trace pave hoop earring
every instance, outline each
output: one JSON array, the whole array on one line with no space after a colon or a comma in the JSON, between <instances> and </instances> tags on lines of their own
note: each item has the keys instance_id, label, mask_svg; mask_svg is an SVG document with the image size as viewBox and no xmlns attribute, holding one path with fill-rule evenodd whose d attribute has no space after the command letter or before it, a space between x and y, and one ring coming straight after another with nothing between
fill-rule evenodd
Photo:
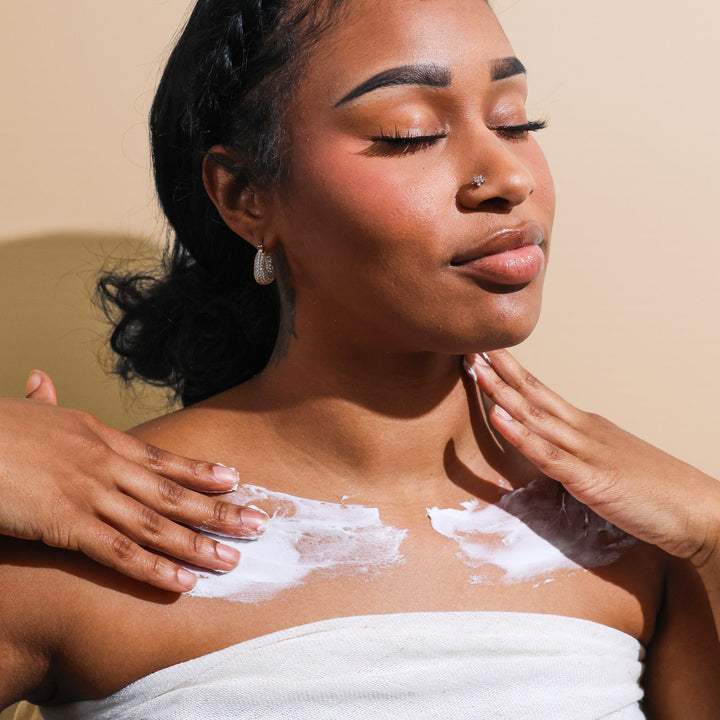
<instances>
[{"instance_id":1,"label":"pave hoop earring","mask_svg":"<svg viewBox=\"0 0 720 720\"><path fill-rule=\"evenodd\" d=\"M265 252L262 242L258 247L254 262L254 277L257 283L261 285L269 285L274 282L276 275L274 262L272 256L269 252Z\"/></svg>"},{"instance_id":2,"label":"pave hoop earring","mask_svg":"<svg viewBox=\"0 0 720 720\"><path fill-rule=\"evenodd\" d=\"M471 183L473 187L481 187L486 181L485 177L482 175L478 175L474 176Z\"/></svg>"}]
</instances>

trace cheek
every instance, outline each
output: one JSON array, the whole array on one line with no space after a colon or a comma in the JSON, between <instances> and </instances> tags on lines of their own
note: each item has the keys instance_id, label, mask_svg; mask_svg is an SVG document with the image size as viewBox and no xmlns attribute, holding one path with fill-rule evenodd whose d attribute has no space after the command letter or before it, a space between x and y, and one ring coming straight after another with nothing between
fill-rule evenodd
<instances>
[{"instance_id":1,"label":"cheek","mask_svg":"<svg viewBox=\"0 0 720 720\"><path fill-rule=\"evenodd\" d=\"M531 157L528 163L535 179L536 189L534 201L537 205L539 212L543 213L545 222L549 232L551 230L555 212L556 202L554 183L548 162L542 150L535 139L531 139L533 144Z\"/></svg>"},{"instance_id":2,"label":"cheek","mask_svg":"<svg viewBox=\"0 0 720 720\"><path fill-rule=\"evenodd\" d=\"M406 271L424 260L434 265L442 252L442 238L435 229L442 226L440 193L432 178L440 175L440 169L429 166L421 169L416 162L401 163L363 156L328 148L308 157L298 157L294 163L289 213L293 227L288 234L288 253L300 273L307 269L307 262L322 252L328 259L352 261L356 268L389 261L406 263Z\"/></svg>"}]
</instances>

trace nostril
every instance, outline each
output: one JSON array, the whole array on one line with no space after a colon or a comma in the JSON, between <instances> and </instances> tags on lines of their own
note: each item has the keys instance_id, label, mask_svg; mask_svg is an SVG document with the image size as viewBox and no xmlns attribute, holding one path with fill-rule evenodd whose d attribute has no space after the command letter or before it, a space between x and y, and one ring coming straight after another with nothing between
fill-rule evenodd
<instances>
[{"instance_id":1,"label":"nostril","mask_svg":"<svg viewBox=\"0 0 720 720\"><path fill-rule=\"evenodd\" d=\"M478 204L477 210L487 212L491 212L497 214L506 214L510 213L513 207L513 204L503 197L495 196L484 201Z\"/></svg>"}]
</instances>

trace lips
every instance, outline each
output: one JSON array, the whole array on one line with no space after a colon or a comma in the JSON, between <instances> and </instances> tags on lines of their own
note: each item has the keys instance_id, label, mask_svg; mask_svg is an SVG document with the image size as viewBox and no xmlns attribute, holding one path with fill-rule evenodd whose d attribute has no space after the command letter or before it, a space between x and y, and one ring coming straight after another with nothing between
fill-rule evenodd
<instances>
[{"instance_id":1,"label":"lips","mask_svg":"<svg viewBox=\"0 0 720 720\"><path fill-rule=\"evenodd\" d=\"M526 223L514 228L505 228L494 233L480 244L459 253L451 260L451 267L460 273L476 280L503 285L521 285L529 283L541 274L545 265L545 254L540 246L545 241L545 233L538 223Z\"/></svg>"}]
</instances>

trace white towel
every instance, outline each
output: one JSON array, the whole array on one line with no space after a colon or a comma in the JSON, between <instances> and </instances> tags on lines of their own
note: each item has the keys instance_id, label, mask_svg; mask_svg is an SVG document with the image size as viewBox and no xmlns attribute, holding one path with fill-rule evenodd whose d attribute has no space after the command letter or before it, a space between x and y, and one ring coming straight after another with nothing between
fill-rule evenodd
<instances>
[{"instance_id":1,"label":"white towel","mask_svg":"<svg viewBox=\"0 0 720 720\"><path fill-rule=\"evenodd\" d=\"M434 718L445 720L639 720L645 717L639 707L643 649L636 639L615 629L589 621L552 615L496 612L437 612L364 616L330 619L273 633L159 671L136 682L104 700L80 702L42 710L45 720L257 720L424 720Z\"/></svg>"}]
</instances>

